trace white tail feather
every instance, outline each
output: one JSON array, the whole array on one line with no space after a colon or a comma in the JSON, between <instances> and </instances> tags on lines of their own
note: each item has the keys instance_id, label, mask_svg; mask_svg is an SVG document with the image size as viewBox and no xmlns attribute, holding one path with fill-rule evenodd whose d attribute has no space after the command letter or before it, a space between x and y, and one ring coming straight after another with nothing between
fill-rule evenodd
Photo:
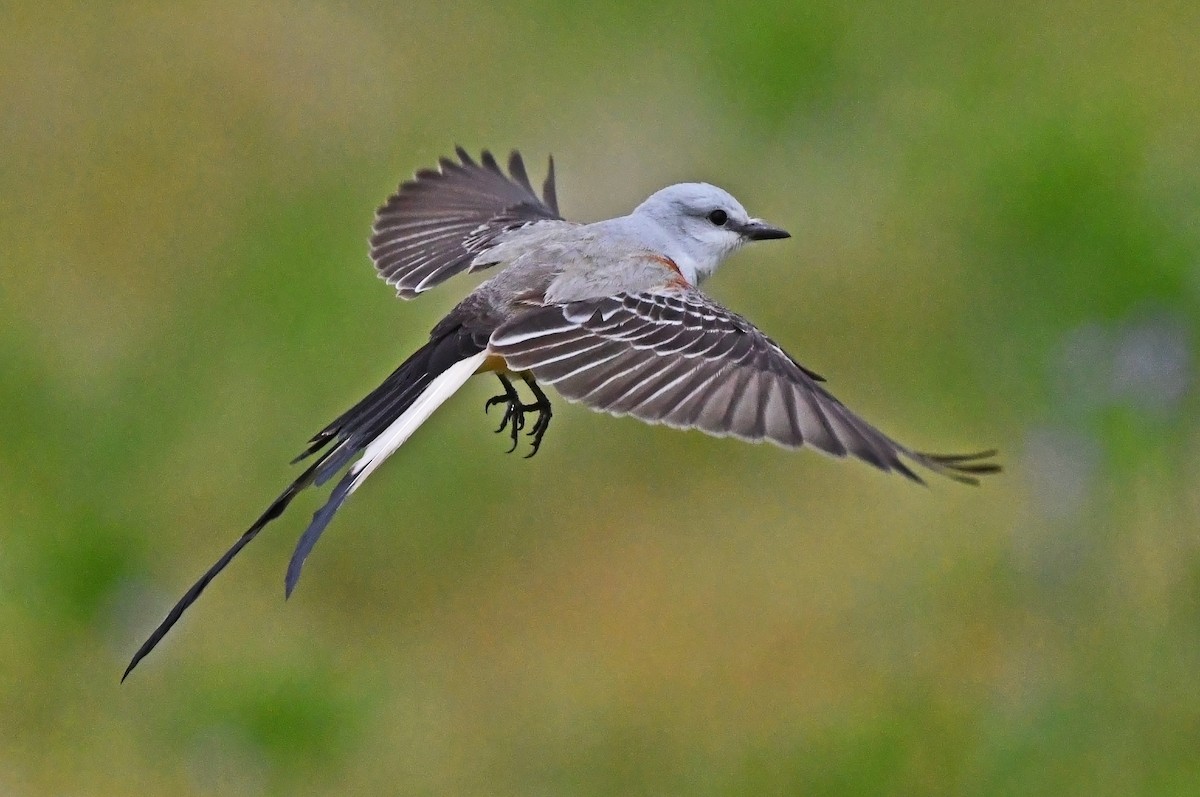
<instances>
[{"instance_id":1,"label":"white tail feather","mask_svg":"<svg viewBox=\"0 0 1200 797\"><path fill-rule=\"evenodd\" d=\"M453 395L478 369L487 357L487 352L481 352L455 364L434 379L409 408L366 447L361 458L349 469L354 478L347 495L357 489L366 478L410 437L416 429L426 421L438 407Z\"/></svg>"}]
</instances>

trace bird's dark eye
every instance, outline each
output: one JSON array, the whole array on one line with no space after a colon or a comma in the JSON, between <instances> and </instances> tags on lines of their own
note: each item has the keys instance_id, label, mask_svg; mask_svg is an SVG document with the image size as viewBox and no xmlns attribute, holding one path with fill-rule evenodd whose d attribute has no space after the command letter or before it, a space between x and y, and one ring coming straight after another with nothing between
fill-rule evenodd
<instances>
[{"instance_id":1,"label":"bird's dark eye","mask_svg":"<svg viewBox=\"0 0 1200 797\"><path fill-rule=\"evenodd\" d=\"M728 215L725 210L715 209L708 214L707 218L714 226L723 226L728 220Z\"/></svg>"}]
</instances>

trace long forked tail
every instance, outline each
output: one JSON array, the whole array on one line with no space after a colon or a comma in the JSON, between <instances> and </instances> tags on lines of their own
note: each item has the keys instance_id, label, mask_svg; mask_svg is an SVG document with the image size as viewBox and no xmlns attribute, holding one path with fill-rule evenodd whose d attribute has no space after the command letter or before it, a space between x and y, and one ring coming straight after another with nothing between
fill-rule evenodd
<instances>
[{"instance_id":1,"label":"long forked tail","mask_svg":"<svg viewBox=\"0 0 1200 797\"><path fill-rule=\"evenodd\" d=\"M289 597L298 581L304 561L339 507L385 459L398 449L431 414L466 382L484 362L487 353L481 352L457 362L437 376L418 394L407 408L367 444L362 455L349 469L333 490L325 505L315 513L312 521L298 542L289 564L285 581L285 592Z\"/></svg>"},{"instance_id":2,"label":"long forked tail","mask_svg":"<svg viewBox=\"0 0 1200 797\"><path fill-rule=\"evenodd\" d=\"M386 458L401 446L424 421L474 374L486 357L483 342L459 329L430 341L401 365L374 391L312 438L309 447L296 461L319 453L319 457L269 505L260 517L184 594L136 652L122 676L122 681L159 643L206 587L268 523L280 516L297 494L310 485L321 485L361 454L335 487L326 503L318 510L296 546L286 574L286 595L290 595L299 578L303 562L342 503Z\"/></svg>"}]
</instances>

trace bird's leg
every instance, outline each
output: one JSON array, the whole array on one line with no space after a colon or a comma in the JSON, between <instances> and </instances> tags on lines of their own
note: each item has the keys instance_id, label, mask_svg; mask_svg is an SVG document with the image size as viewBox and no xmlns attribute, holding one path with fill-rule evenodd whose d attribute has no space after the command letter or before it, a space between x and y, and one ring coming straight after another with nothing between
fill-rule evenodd
<instances>
[{"instance_id":1,"label":"bird's leg","mask_svg":"<svg viewBox=\"0 0 1200 797\"><path fill-rule=\"evenodd\" d=\"M513 444L508 453L515 450L519 440L518 436L524 425L524 406L521 401L520 396L512 382L504 374L496 374L503 387L504 393L492 397L485 402L485 414L489 412L491 407L498 404L506 404L505 411L496 433L502 432L506 427L510 427L510 434Z\"/></svg>"},{"instance_id":2,"label":"bird's leg","mask_svg":"<svg viewBox=\"0 0 1200 797\"><path fill-rule=\"evenodd\" d=\"M538 452L543 438L549 426L553 414L551 403L531 374L522 374L522 378L535 396L535 404L523 406L524 411L538 411L538 417L527 434L533 437L532 449L526 458L530 458Z\"/></svg>"},{"instance_id":3,"label":"bird's leg","mask_svg":"<svg viewBox=\"0 0 1200 797\"><path fill-rule=\"evenodd\" d=\"M489 412L492 405L505 404L505 413L496 432L500 433L507 428L513 444L508 453L512 453L518 445L520 432L526 428L525 414L537 411L538 415L527 434L533 437L532 450L525 458L532 457L539 450L542 439L549 425L552 414L551 402L531 375L522 375L523 380L533 392L535 399L533 403L527 404L523 403L519 394L512 382L504 374L496 374L504 389L504 393L491 397L485 404L485 412Z\"/></svg>"}]
</instances>

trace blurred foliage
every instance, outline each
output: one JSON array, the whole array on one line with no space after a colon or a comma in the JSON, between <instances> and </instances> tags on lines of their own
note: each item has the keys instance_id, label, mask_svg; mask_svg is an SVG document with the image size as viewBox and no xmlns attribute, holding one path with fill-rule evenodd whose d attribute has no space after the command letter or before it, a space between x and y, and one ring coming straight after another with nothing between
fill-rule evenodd
<instances>
[{"instance_id":1,"label":"blurred foliage","mask_svg":"<svg viewBox=\"0 0 1200 797\"><path fill-rule=\"evenodd\" d=\"M1200 792L1200 470L1195 357L1200 309L1200 16L1193 3L858 3L566 4L216 3L8 3L0 62L0 232L6 265L0 323L0 628L0 794L1194 794ZM340 514L289 604L280 595L289 544L320 497L306 496L232 567L125 686L116 682L129 656L171 602L285 484L302 441L396 366L471 281L401 304L372 276L363 244L373 208L407 175L457 144L556 156L563 209L579 220L621 213L666 182L701 178L724 186L796 237L740 254L708 287L822 374L843 399L904 441L933 450L1000 446L1008 471L976 490L935 482L926 491L853 464L604 418L559 402L555 426L536 460L507 459L480 407L493 388L480 380L452 402Z\"/></svg>"}]
</instances>

